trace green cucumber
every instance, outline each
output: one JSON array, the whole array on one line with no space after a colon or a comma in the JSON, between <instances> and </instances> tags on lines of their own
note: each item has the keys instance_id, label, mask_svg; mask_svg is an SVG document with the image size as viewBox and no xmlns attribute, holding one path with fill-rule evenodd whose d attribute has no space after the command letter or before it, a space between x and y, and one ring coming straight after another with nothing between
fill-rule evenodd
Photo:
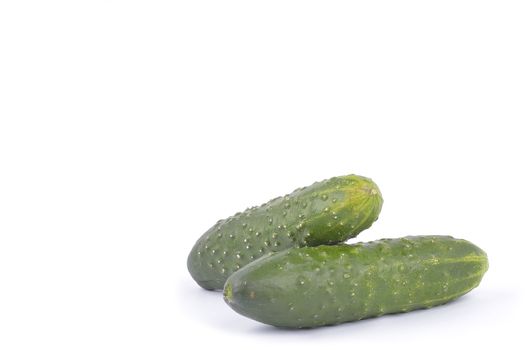
<instances>
[{"instance_id":1,"label":"green cucumber","mask_svg":"<svg viewBox=\"0 0 525 350\"><path fill-rule=\"evenodd\" d=\"M373 181L367 178L355 175L348 175L329 179L298 189L287 195L276 198L260 206L249 208L243 212L219 221L200 237L189 254L187 264L190 274L199 285L206 289L222 289L227 278L234 272L249 263L270 252L281 251L292 247L313 246L324 244L335 244L356 236L360 232L371 226L378 216L383 202L379 189Z\"/></svg>"},{"instance_id":2,"label":"green cucumber","mask_svg":"<svg viewBox=\"0 0 525 350\"><path fill-rule=\"evenodd\" d=\"M393 313L404 312L422 308L428 308L451 301L468 292L480 284L483 274L488 270L488 261L485 252L468 241L445 236L411 236L398 239L383 239L372 242L343 245L293 248L282 252L270 254L246 266L230 276L225 285L224 298L228 305L240 314L261 322L280 327L307 328L335 324Z\"/></svg>"}]
</instances>

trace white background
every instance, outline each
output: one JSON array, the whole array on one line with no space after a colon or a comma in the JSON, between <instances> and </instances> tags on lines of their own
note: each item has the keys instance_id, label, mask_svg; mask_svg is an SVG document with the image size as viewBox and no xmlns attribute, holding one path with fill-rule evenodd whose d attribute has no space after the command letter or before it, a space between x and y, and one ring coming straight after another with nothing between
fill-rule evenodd
<instances>
[{"instance_id":1,"label":"white background","mask_svg":"<svg viewBox=\"0 0 525 350\"><path fill-rule=\"evenodd\" d=\"M524 214L525 20L524 1L284 1L94 1L5 1L0 2L0 349L182 349L190 347L256 349L330 346L413 349L474 348L522 343ZM479 287L456 302L439 308L306 331L284 331L249 320L229 310L220 293L201 291L186 271L186 257L196 239L217 220L317 180L350 173L369 176L380 185L385 201L379 221L358 237L358 241L414 234L449 234L470 240L487 251L491 267Z\"/></svg>"}]
</instances>

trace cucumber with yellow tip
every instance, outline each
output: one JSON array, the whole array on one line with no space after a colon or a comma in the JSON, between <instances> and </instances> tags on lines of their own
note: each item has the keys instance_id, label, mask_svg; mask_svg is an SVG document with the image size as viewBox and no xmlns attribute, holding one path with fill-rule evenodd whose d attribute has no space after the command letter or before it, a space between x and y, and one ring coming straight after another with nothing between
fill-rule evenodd
<instances>
[{"instance_id":1,"label":"cucumber with yellow tip","mask_svg":"<svg viewBox=\"0 0 525 350\"><path fill-rule=\"evenodd\" d=\"M372 180L358 175L347 175L333 178L315 183L310 186L301 188L285 196L276 198L260 206L251 208L218 222L200 237L189 254L187 264L190 274L199 285L206 289L222 289L225 281L231 274L247 264L270 252L275 252L294 247L334 244L345 241L371 226L378 217L383 201L378 188Z\"/></svg>"}]
</instances>

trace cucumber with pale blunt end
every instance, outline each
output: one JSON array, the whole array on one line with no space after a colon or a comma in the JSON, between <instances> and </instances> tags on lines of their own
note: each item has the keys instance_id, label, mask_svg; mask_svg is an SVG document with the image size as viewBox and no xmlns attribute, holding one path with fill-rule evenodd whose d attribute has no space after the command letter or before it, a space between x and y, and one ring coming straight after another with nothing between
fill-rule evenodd
<instances>
[{"instance_id":1,"label":"cucumber with pale blunt end","mask_svg":"<svg viewBox=\"0 0 525 350\"><path fill-rule=\"evenodd\" d=\"M276 198L260 206L247 209L243 212L219 221L200 237L189 254L187 262L188 270L195 281L204 289L222 289L226 280L231 274L247 264L270 252L275 252L294 247L313 246L324 244L336 244L355 236L370 226L378 217L383 201L381 194L376 184L368 178L355 175L347 175L329 179L298 189L287 195Z\"/></svg>"},{"instance_id":2,"label":"cucumber with pale blunt end","mask_svg":"<svg viewBox=\"0 0 525 350\"><path fill-rule=\"evenodd\" d=\"M224 298L228 305L240 314L261 322L279 327L308 328L359 320L386 314L404 312L444 304L461 296L478 286L488 267L488 260L484 251L468 241L447 236L410 236L398 239L383 239L371 242L344 245L292 248L286 251L270 254L246 266L230 276L225 285Z\"/></svg>"}]
</instances>

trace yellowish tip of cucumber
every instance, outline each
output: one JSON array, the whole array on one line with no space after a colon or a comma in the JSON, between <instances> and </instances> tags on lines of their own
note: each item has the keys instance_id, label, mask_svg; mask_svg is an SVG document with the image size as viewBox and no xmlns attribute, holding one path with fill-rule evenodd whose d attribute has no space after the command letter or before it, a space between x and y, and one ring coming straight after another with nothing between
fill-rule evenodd
<instances>
[{"instance_id":1,"label":"yellowish tip of cucumber","mask_svg":"<svg viewBox=\"0 0 525 350\"><path fill-rule=\"evenodd\" d=\"M233 292L231 283L227 283L224 288L224 292L223 294L224 298L227 303L231 303L233 300Z\"/></svg>"}]
</instances>

